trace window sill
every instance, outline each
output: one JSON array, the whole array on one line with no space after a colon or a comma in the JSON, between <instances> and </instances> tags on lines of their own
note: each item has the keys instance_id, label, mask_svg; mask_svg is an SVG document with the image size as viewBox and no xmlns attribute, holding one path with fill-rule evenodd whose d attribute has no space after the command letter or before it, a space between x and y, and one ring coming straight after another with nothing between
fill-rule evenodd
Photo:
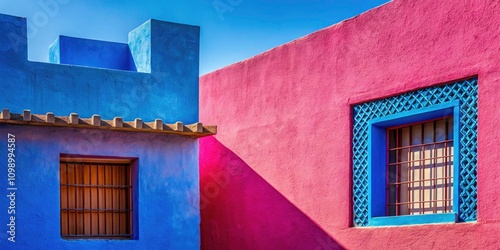
<instances>
[{"instance_id":1,"label":"window sill","mask_svg":"<svg viewBox=\"0 0 500 250\"><path fill-rule=\"evenodd\" d=\"M369 226L402 226L409 225L428 224L449 223L453 223L457 222L458 217L456 213L444 213L440 214L433 214L411 215L391 216L377 217L373 217L369 219Z\"/></svg>"}]
</instances>

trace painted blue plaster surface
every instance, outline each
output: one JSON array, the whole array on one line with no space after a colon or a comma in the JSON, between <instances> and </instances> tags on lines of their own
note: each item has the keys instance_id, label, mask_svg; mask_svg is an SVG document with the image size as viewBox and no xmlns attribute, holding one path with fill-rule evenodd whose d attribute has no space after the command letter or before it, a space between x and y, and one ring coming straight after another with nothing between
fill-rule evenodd
<instances>
[{"instance_id":1,"label":"painted blue plaster surface","mask_svg":"<svg viewBox=\"0 0 500 250\"><path fill-rule=\"evenodd\" d=\"M63 128L49 128L0 125L0 148L1 168L6 169L7 133L15 134L17 139L16 156L17 161L16 174L18 188L16 222L16 243L7 249L133 249L199 249L199 227L198 140L183 137L141 133L133 133ZM7 108L13 113L21 113L25 108L36 114L52 112L58 115L67 115L74 112L85 118L98 113L103 120L119 116L126 120L132 120L139 117L148 122L160 117L166 123L182 122L191 123L198 121L199 27L150 20L129 33L128 51L137 72L126 67L126 62L115 59L113 54L118 53L117 58L125 58L124 45L81 39L62 37L55 42L50 51L50 61L57 63L78 64L72 65L33 62L27 61L27 31L25 18L0 15L0 108ZM137 214L138 231L135 240L64 240L60 238L59 203L59 154L76 154L106 156L138 157ZM0 227L8 223L8 198L0 194ZM0 250L7 246L7 233L0 233ZM7 171L4 180L0 185L1 190L6 190ZM115 69L93 68L106 67Z\"/></svg>"},{"instance_id":2,"label":"painted blue plaster surface","mask_svg":"<svg viewBox=\"0 0 500 250\"><path fill-rule=\"evenodd\" d=\"M370 218L369 226L400 226L422 224L432 224L451 223L455 223L458 219L457 213L442 213L440 214L430 214L408 215L390 216Z\"/></svg>"},{"instance_id":3,"label":"painted blue plaster surface","mask_svg":"<svg viewBox=\"0 0 500 250\"><path fill-rule=\"evenodd\" d=\"M135 65L129 48L128 44L110 42L93 40L78 38L64 36L60 36L54 44L50 48L50 56L49 58L51 63L86 66L111 69L136 71Z\"/></svg>"},{"instance_id":4,"label":"painted blue plaster surface","mask_svg":"<svg viewBox=\"0 0 500 250\"><path fill-rule=\"evenodd\" d=\"M18 17L0 15L0 84L2 91L0 102L1 108L8 108L14 113L21 113L23 109L29 109L34 113L42 114L48 112L53 112L57 115L66 115L74 111L82 117L88 117L99 113L103 119L111 119L116 116L120 116L127 120L132 120L139 117L146 121L160 118L169 123L180 121L187 123L197 122L198 118L199 27L152 20L140 26L129 34L129 49L138 72L33 62L27 61L27 46L26 19ZM70 58L80 56L91 44L92 40L84 40L85 46L80 52L68 52L63 48L72 47L78 39L70 39L70 45L58 44L59 50L52 48L50 57L52 61L62 63L66 60L83 64L85 58ZM113 63L107 62L93 62L97 66L105 66ZM104 43L96 43L101 51ZM103 59L111 56L106 54Z\"/></svg>"},{"instance_id":5,"label":"painted blue plaster surface","mask_svg":"<svg viewBox=\"0 0 500 250\"><path fill-rule=\"evenodd\" d=\"M0 187L0 212L0 249L199 249L200 233L198 167L198 143L196 139L170 135L166 135L68 128L34 127L0 124L0 159L7 160L7 133L15 134L16 138L16 210L16 243L7 242L8 219L7 176L6 167L2 167ZM59 164L60 154L77 154L99 156L130 157L137 158L138 182L135 187L136 195L136 224L139 228L134 240L63 240L60 235L60 196Z\"/></svg>"},{"instance_id":6,"label":"painted blue plaster surface","mask_svg":"<svg viewBox=\"0 0 500 250\"><path fill-rule=\"evenodd\" d=\"M132 31L128 35L129 45L137 71L140 72L151 73L151 32L147 32L151 29L152 22L148 21Z\"/></svg>"}]
</instances>

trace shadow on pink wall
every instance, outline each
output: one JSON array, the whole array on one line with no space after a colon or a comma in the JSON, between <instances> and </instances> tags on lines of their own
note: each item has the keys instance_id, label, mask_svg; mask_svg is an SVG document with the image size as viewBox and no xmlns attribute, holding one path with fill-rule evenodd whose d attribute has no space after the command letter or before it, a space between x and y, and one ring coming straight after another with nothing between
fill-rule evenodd
<instances>
[{"instance_id":1,"label":"shadow on pink wall","mask_svg":"<svg viewBox=\"0 0 500 250\"><path fill-rule=\"evenodd\" d=\"M200 189L201 201L200 205L201 213L201 249L207 250L218 249L309 249L316 250L345 249L274 188L233 152L213 137L200 138Z\"/></svg>"}]
</instances>

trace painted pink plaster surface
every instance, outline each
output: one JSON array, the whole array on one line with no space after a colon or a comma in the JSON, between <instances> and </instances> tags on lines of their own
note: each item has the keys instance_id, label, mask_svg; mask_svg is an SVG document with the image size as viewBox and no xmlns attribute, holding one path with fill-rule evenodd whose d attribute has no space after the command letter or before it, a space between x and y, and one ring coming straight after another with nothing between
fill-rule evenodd
<instances>
[{"instance_id":1,"label":"painted pink plaster surface","mask_svg":"<svg viewBox=\"0 0 500 250\"><path fill-rule=\"evenodd\" d=\"M411 249L500 249L500 175L498 146L500 139L500 112L498 108L500 81L500 2L471 0L395 0L380 7L249 59L204 76L200 80L200 120L219 126L217 137L200 139L201 218L202 249ZM478 117L478 222L394 227L352 227L351 148L352 105L465 78L478 75L479 92Z\"/></svg>"}]
</instances>

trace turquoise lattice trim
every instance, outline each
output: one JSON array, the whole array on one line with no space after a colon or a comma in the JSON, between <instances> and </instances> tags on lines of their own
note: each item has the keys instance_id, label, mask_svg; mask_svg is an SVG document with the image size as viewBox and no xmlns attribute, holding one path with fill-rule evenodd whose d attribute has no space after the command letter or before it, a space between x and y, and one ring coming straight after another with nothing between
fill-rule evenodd
<instances>
[{"instance_id":1,"label":"turquoise lattice trim","mask_svg":"<svg viewBox=\"0 0 500 250\"><path fill-rule=\"evenodd\" d=\"M365 103L354 106L353 140L353 199L354 225L359 226L366 226L368 222L368 127L368 120L407 111L428 107L457 100L460 101L460 166L459 199L459 220L464 221L476 221L477 201L477 107L478 94L477 77L467 80L445 85L423 89L380 100Z\"/></svg>"}]
</instances>

